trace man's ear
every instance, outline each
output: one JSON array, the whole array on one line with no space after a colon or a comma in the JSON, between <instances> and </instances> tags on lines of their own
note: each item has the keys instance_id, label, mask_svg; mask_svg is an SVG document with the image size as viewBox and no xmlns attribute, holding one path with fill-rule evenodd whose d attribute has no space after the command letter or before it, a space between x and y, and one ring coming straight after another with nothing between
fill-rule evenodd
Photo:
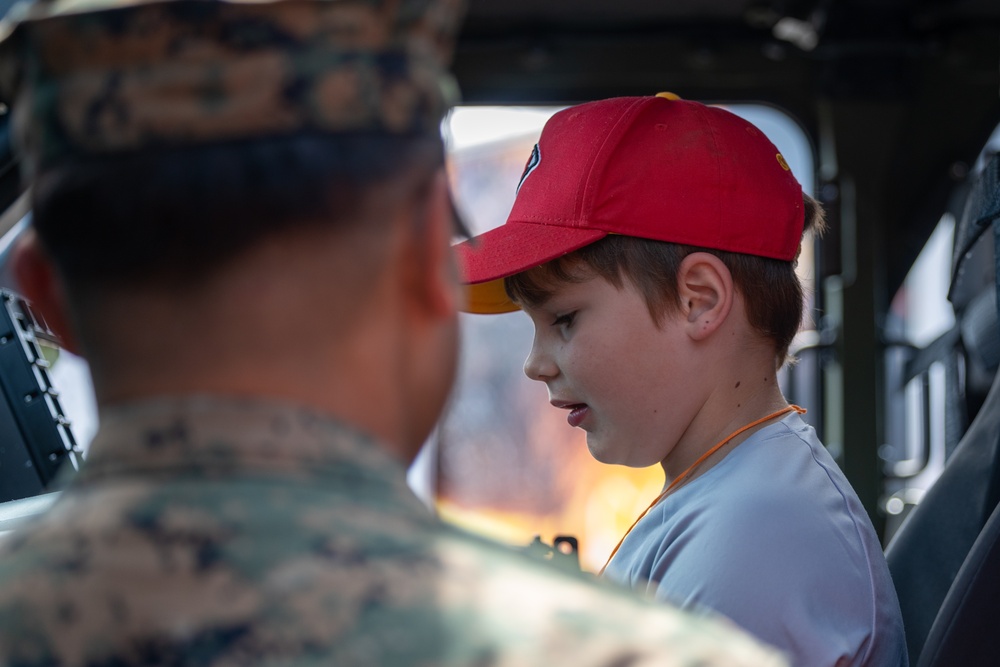
<instances>
[{"instance_id":1,"label":"man's ear","mask_svg":"<svg viewBox=\"0 0 1000 667\"><path fill-rule=\"evenodd\" d=\"M450 245L454 229L453 213L446 175L442 167L431 181L424 201L418 203L414 215L421 216L422 220L409 222L411 231L404 275L407 291L420 309L433 317L449 318L455 315L461 295L457 267Z\"/></svg>"},{"instance_id":2,"label":"man's ear","mask_svg":"<svg viewBox=\"0 0 1000 667\"><path fill-rule=\"evenodd\" d=\"M78 342L69 324L70 319L63 285L47 253L42 246L33 227L28 227L15 246L11 260L14 275L21 293L28 299L33 309L40 313L54 333L60 338L63 347L74 354L80 354Z\"/></svg>"},{"instance_id":3,"label":"man's ear","mask_svg":"<svg viewBox=\"0 0 1000 667\"><path fill-rule=\"evenodd\" d=\"M721 259L711 253L696 252L688 255L682 261L678 271L678 292L681 304L681 310L687 323L688 334L695 340L703 340L719 329L731 312L735 296L732 276L728 268Z\"/></svg>"}]
</instances>

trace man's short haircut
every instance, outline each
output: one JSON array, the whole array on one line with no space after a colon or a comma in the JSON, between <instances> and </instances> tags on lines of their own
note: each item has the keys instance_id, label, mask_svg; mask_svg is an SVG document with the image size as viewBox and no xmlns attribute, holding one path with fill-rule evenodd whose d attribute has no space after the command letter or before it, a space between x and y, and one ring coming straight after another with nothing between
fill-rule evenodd
<instances>
[{"instance_id":1,"label":"man's short haircut","mask_svg":"<svg viewBox=\"0 0 1000 667\"><path fill-rule=\"evenodd\" d=\"M514 302L534 307L542 306L551 296L554 288L561 283L582 281L597 275L621 290L626 279L637 288L643 296L651 316L659 326L668 315L676 313L681 306L677 282L678 271L684 258L695 252L707 252L719 257L731 272L736 289L743 295L749 323L760 335L773 341L779 366L786 360L789 348L802 320L805 294L795 271L796 263L751 255L676 244L621 235L608 235L598 241L536 268L506 278L504 284L507 294ZM825 230L825 218L820 204L807 195L803 195L805 207L805 230L820 234Z\"/></svg>"},{"instance_id":2,"label":"man's short haircut","mask_svg":"<svg viewBox=\"0 0 1000 667\"><path fill-rule=\"evenodd\" d=\"M193 285L240 252L272 235L311 226L341 227L356 223L375 224L361 218L372 190L406 176L415 187L428 182L443 162L443 146L438 133L389 134L382 132L353 132L336 134L302 133L287 137L158 149L101 157L81 157L68 160L40 174L33 191L33 225L71 290L79 296L91 288L135 285L183 288Z\"/></svg>"}]
</instances>

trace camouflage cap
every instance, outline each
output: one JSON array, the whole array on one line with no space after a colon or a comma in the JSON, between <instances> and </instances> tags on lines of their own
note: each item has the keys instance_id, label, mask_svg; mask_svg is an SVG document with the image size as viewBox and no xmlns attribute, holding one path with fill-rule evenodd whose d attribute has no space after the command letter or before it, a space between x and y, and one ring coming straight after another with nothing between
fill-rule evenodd
<instances>
[{"instance_id":1,"label":"camouflage cap","mask_svg":"<svg viewBox=\"0 0 1000 667\"><path fill-rule=\"evenodd\" d=\"M377 130L398 133L437 127L447 108L457 100L456 88L447 70L464 0L267 0L263 1L167 0L140 2L73 0L26 5L6 20L0 45L0 98L13 106L15 136L27 161L27 173L70 155L115 153L146 148L284 135L304 130L329 131Z\"/></svg>"}]
</instances>

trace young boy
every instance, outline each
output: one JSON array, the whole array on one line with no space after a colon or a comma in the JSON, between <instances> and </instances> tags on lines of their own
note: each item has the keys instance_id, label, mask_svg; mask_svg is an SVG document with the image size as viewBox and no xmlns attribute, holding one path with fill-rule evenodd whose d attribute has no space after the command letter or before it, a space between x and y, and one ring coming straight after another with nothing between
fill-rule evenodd
<instances>
[{"instance_id":1,"label":"young boy","mask_svg":"<svg viewBox=\"0 0 1000 667\"><path fill-rule=\"evenodd\" d=\"M776 378L802 317L803 293L794 269L804 228L823 226L820 207L803 193L780 153L760 131L734 114L664 94L653 97L611 99L568 108L548 121L523 174L507 224L457 246L472 312L493 313L523 309L534 322L535 335L524 373L547 384L551 405L568 411L567 422L586 431L589 451L601 462L639 467L660 463L666 475L665 489L622 540L606 566L605 576L678 604L713 608L788 653L795 665L906 665L907 658L898 603L876 534L858 498L813 431L781 394Z\"/></svg>"}]
</instances>

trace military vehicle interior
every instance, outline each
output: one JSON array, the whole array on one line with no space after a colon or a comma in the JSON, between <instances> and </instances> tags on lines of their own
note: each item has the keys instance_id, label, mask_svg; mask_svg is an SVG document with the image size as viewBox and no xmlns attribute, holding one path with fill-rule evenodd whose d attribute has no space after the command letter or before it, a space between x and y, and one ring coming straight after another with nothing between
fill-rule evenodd
<instances>
[{"instance_id":1,"label":"military vehicle interior","mask_svg":"<svg viewBox=\"0 0 1000 667\"><path fill-rule=\"evenodd\" d=\"M810 410L809 418L854 486L883 538L906 623L912 665L995 665L1000 636L991 626L1000 610L1000 515L996 509L1000 498L1000 328L997 323L1000 226L1000 2L993 0L542 0L471 0L453 65L465 107L553 108L607 97L672 91L684 98L717 104L765 106L782 112L806 138L812 172L799 179L826 207L830 229L822 239L811 240L812 326L794 343L799 362L783 378L786 395ZM30 218L3 108L0 133L0 285L5 288L0 336L0 381L7 401L0 403L0 531L16 525L51 502L47 490L58 468L79 463L86 435L72 429L63 403L74 401L74 389L49 377L58 343L16 293L17 287L2 267L11 243ZM930 298L928 284L941 293L938 323L922 329L916 323ZM432 497L437 463L432 462L428 478Z\"/></svg>"}]
</instances>

